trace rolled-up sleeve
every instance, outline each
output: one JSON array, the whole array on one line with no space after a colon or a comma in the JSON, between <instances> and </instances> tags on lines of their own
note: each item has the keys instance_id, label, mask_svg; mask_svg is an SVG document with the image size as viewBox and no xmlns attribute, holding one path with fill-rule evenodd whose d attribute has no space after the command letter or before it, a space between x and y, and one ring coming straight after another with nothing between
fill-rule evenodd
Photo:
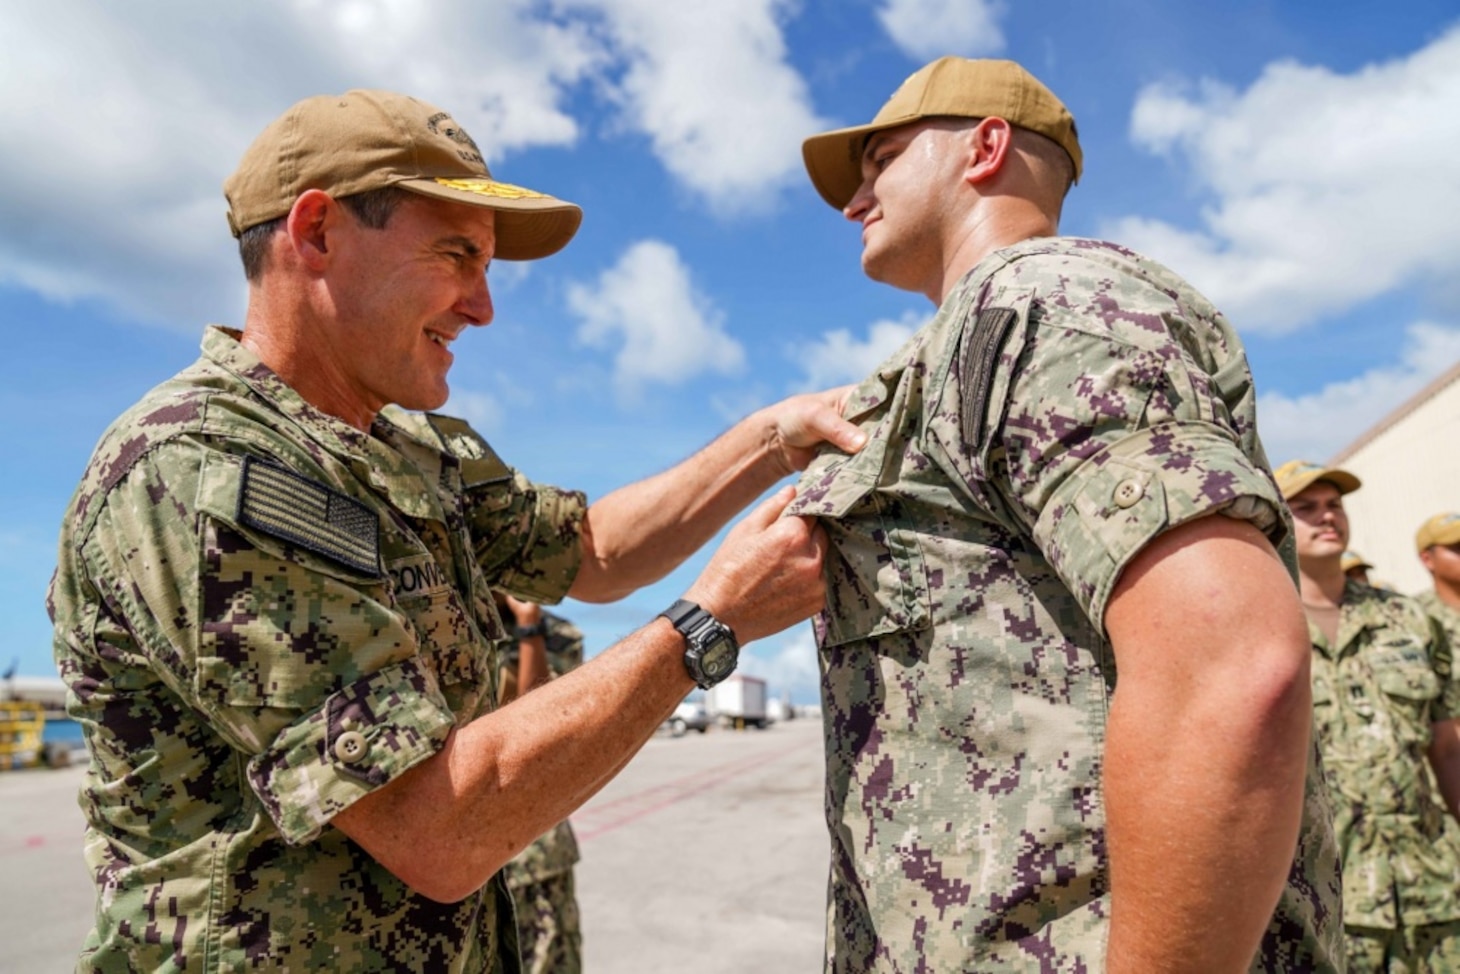
<instances>
[{"instance_id":1,"label":"rolled-up sleeve","mask_svg":"<svg viewBox=\"0 0 1460 974\"><path fill-rule=\"evenodd\" d=\"M492 587L535 602L557 604L567 593L582 562L582 527L588 504L582 493L531 482L519 472L512 471L510 476L499 481L467 488L467 514L477 560Z\"/></svg>"},{"instance_id":2,"label":"rolled-up sleeve","mask_svg":"<svg viewBox=\"0 0 1460 974\"><path fill-rule=\"evenodd\" d=\"M1178 525L1215 513L1252 522L1276 544L1287 532L1280 495L1260 461L1246 452L1213 383L1172 336L1156 332L1135 343L1115 331L1083 326L1047 310L1030 330L1017 357L998 441L1003 448L1002 476L996 486L1025 523L1037 545L1095 625L1102 628L1107 601L1123 569L1154 537Z\"/></svg>"},{"instance_id":3,"label":"rolled-up sleeve","mask_svg":"<svg viewBox=\"0 0 1460 974\"><path fill-rule=\"evenodd\" d=\"M248 765L248 779L287 843L298 844L314 838L340 810L438 752L455 722L435 691L433 677L414 658L364 676L328 697L323 706L286 725Z\"/></svg>"}]
</instances>

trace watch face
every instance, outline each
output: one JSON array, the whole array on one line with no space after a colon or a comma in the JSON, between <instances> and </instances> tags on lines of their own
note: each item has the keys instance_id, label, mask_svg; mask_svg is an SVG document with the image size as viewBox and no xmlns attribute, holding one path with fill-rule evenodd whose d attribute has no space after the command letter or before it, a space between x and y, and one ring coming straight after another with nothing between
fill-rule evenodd
<instances>
[{"instance_id":1,"label":"watch face","mask_svg":"<svg viewBox=\"0 0 1460 974\"><path fill-rule=\"evenodd\" d=\"M700 659L700 666L707 677L717 680L729 674L735 667L737 655L733 642L724 638L715 638L706 648Z\"/></svg>"}]
</instances>

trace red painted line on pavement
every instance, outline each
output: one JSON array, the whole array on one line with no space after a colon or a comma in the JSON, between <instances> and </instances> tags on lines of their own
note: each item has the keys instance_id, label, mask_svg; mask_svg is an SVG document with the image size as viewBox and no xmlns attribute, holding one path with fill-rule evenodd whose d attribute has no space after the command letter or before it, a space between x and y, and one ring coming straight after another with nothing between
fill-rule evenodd
<instances>
[{"instance_id":1,"label":"red painted line on pavement","mask_svg":"<svg viewBox=\"0 0 1460 974\"><path fill-rule=\"evenodd\" d=\"M655 786L575 814L572 819L576 826L584 818L591 820L587 827L575 827L575 833L580 842L599 836L646 817L658 811L701 793L752 770L770 765L793 751L782 751L768 758L757 755L688 775L667 784ZM640 805L605 823L596 826L590 823L611 809L634 804ZM662 794L666 796L646 806L641 804L646 799L651 799Z\"/></svg>"}]
</instances>

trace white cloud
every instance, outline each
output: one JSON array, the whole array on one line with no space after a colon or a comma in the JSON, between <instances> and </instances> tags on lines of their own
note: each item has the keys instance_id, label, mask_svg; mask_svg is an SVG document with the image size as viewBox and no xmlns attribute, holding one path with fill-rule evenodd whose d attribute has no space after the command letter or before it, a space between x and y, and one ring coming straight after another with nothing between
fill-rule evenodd
<instances>
[{"instance_id":1,"label":"white cloud","mask_svg":"<svg viewBox=\"0 0 1460 974\"><path fill-rule=\"evenodd\" d=\"M569 145L578 135L577 123L561 108L565 88L580 81L604 56L583 26L531 19L537 6L527 0L485 4L454 0L428 5L366 0L341 4L312 0L268 0L228 6L167 2L120 6L93 0L60 5L0 4L0 32L7 44L0 67L0 228L0 280L63 302L98 297L143 318L196 328L201 320L241 320L244 289L224 219L221 183L253 136L286 106L304 96L367 84L407 91L451 110L492 158L532 145Z\"/></svg>"},{"instance_id":2,"label":"white cloud","mask_svg":"<svg viewBox=\"0 0 1460 974\"><path fill-rule=\"evenodd\" d=\"M1279 394L1259 395L1258 412L1259 430L1269 459L1275 466L1292 459L1307 459L1320 462L1337 453L1455 363L1460 361L1460 327L1448 327L1422 321L1407 328L1398 363L1380 366L1358 376L1331 383L1315 393L1292 397Z\"/></svg>"},{"instance_id":3,"label":"white cloud","mask_svg":"<svg viewBox=\"0 0 1460 974\"><path fill-rule=\"evenodd\" d=\"M444 414L467 420L478 432L486 436L501 430L503 426L504 410L498 399L489 393L466 390L453 390L448 401L440 411Z\"/></svg>"},{"instance_id":4,"label":"white cloud","mask_svg":"<svg viewBox=\"0 0 1460 974\"><path fill-rule=\"evenodd\" d=\"M1455 178L1454 158L1460 150L1460 30L1458 26L1407 58L1368 66L1348 75L1288 61L1273 63L1245 92L1207 81L1192 89L1161 83L1141 92L1132 114L1131 137L1150 151L1182 157L1212 201L1202 214L1203 229L1194 231L1135 216L1117 221L1101 232L1155 256L1187 276L1243 328L1280 334L1405 284L1460 272L1460 181Z\"/></svg>"},{"instance_id":5,"label":"white cloud","mask_svg":"<svg viewBox=\"0 0 1460 974\"><path fill-rule=\"evenodd\" d=\"M752 643L742 655L737 671L766 680L768 697L779 698L788 693L796 704L820 703L820 680L814 634L808 622L786 631L778 640Z\"/></svg>"},{"instance_id":6,"label":"white cloud","mask_svg":"<svg viewBox=\"0 0 1460 974\"><path fill-rule=\"evenodd\" d=\"M837 329L825 333L815 342L794 347L791 356L803 366L804 378L797 386L803 390L814 390L860 381L868 376L920 328L931 320L932 315L908 310L899 320L879 320L868 326L866 340L857 340L847 329Z\"/></svg>"},{"instance_id":7,"label":"white cloud","mask_svg":"<svg viewBox=\"0 0 1460 974\"><path fill-rule=\"evenodd\" d=\"M991 0L887 0L877 11L877 18L890 37L904 53L913 58L930 59L943 55L982 56L996 53L1004 49L1005 39L998 22L1005 12L1005 4Z\"/></svg>"},{"instance_id":8,"label":"white cloud","mask_svg":"<svg viewBox=\"0 0 1460 974\"><path fill-rule=\"evenodd\" d=\"M800 144L805 135L831 126L812 111L806 82L788 63L787 46L778 22L792 11L791 0L698 0L692 4L655 0L560 0L558 8L600 13L624 70L605 90L623 111L622 125L648 136L655 154L672 175L719 213L765 210L775 202L777 188L803 180Z\"/></svg>"},{"instance_id":9,"label":"white cloud","mask_svg":"<svg viewBox=\"0 0 1460 974\"><path fill-rule=\"evenodd\" d=\"M616 265L601 274L595 286L575 284L568 289L568 306L583 322L577 333L580 340L594 347L618 347L615 363L615 380L620 392L631 397L646 382L676 385L706 371L733 375L744 363L744 349L723 331L721 313L693 287L688 270L673 247L658 240L645 240L629 246Z\"/></svg>"}]
</instances>

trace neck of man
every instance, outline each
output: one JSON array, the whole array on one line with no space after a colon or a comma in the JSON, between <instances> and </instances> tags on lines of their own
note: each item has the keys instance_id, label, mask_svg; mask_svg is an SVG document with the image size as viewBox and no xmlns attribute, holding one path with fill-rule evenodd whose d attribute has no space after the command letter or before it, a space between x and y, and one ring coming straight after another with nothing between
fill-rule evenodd
<instances>
[{"instance_id":1,"label":"neck of man","mask_svg":"<svg viewBox=\"0 0 1460 974\"><path fill-rule=\"evenodd\" d=\"M302 398L312 406L367 434L371 432L375 411L363 407L328 353L329 342L322 322L301 311L296 303L260 288L252 288L240 343L273 371Z\"/></svg>"},{"instance_id":2,"label":"neck of man","mask_svg":"<svg viewBox=\"0 0 1460 974\"><path fill-rule=\"evenodd\" d=\"M1317 608L1333 608L1341 605L1346 578L1342 570L1341 555L1330 558L1299 558L1301 600L1306 606Z\"/></svg>"},{"instance_id":3,"label":"neck of man","mask_svg":"<svg viewBox=\"0 0 1460 974\"><path fill-rule=\"evenodd\" d=\"M1460 583L1449 582L1436 576L1432 576L1435 594L1439 600L1453 610L1460 612Z\"/></svg>"},{"instance_id":4,"label":"neck of man","mask_svg":"<svg viewBox=\"0 0 1460 974\"><path fill-rule=\"evenodd\" d=\"M961 279L974 267L993 252L1033 238L1058 235L1058 221L1030 200L1018 197L1000 197L986 202L996 204L975 208L950 242L941 280L936 291L930 290L927 296L940 306Z\"/></svg>"}]
</instances>

